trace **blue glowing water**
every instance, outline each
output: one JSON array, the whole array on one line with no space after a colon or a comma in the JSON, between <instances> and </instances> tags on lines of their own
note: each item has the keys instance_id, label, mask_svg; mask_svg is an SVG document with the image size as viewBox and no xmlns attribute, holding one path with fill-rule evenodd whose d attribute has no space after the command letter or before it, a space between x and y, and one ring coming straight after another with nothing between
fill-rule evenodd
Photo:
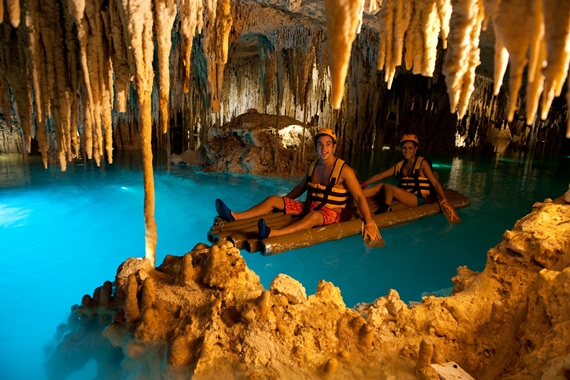
<instances>
[{"instance_id":1,"label":"blue glowing water","mask_svg":"<svg viewBox=\"0 0 570 380\"><path fill-rule=\"evenodd\" d=\"M69 167L65 173L56 168L45 169L35 157L27 166L14 156L0 156L0 245L2 261L0 268L0 286L2 290L0 320L0 379L44 379L43 348L54 335L57 325L66 321L71 307L107 280L113 280L118 265L129 257L144 257L143 186L138 156L116 157L115 164L98 167L92 162ZM265 288L278 273L285 273L302 282L309 294L313 294L319 280L324 279L339 287L348 307L360 302L370 302L395 288L404 301L419 301L423 292L432 292L450 287L457 268L463 265L477 271L484 269L487 250L500 242L503 232L513 227L516 220L529 213L533 202L560 196L567 190L570 179L570 157L541 159L450 157L432 157L442 185L458 190L471 197L472 205L458 212L464 223L451 227L441 214L410 224L381 231L388 246L381 249L367 249L359 236L268 257L243 252L248 266L258 274ZM201 173L189 167L173 167L169 174L163 164L155 167L156 217L158 228L157 263L161 262L166 254L183 255L200 242L207 242L206 234L214 218L214 199L220 196L232 209L241 210L271 194L285 194L297 181L290 179L272 179L241 175ZM363 180L372 170L384 170L400 157L398 152L377 152L372 156L352 161ZM93 379L95 370L92 363L68 379Z\"/></svg>"}]
</instances>

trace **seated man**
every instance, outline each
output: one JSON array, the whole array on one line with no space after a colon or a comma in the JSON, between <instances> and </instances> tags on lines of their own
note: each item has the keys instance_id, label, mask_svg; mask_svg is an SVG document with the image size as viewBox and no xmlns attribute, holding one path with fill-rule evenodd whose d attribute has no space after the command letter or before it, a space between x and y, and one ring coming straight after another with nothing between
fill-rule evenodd
<instances>
[{"instance_id":1,"label":"seated man","mask_svg":"<svg viewBox=\"0 0 570 380\"><path fill-rule=\"evenodd\" d=\"M460 220L452 206L447 201L442 187L431 168L429 161L421 157L416 156L419 143L418 138L413 134L405 134L402 138L400 142L404 159L385 171L373 176L361 184L364 193L367 198L373 197L380 193L383 197L383 202L376 213L391 211L391 204L394 198L410 208L420 206L426 203L426 199L431 195L437 195L444 212L448 214L451 220ZM374 183L391 176L394 176L400 180L398 186L380 183L371 187L367 187L369 183Z\"/></svg>"},{"instance_id":2,"label":"seated man","mask_svg":"<svg viewBox=\"0 0 570 380\"><path fill-rule=\"evenodd\" d=\"M258 226L260 237L278 236L329 224L340 222L340 213L349 200L349 194L353 197L364 219L363 238L375 242L380 241L380 234L372 218L367 202L353 170L342 160L335 156L337 141L335 132L327 127L316 132L315 143L318 159L311 164L302 180L284 197L272 195L260 203L243 212L231 211L220 199L216 199L216 210L222 219L230 221L262 216L275 210L285 211L286 214L297 215L304 215L301 219L281 229L270 229L263 218L258 221ZM308 190L307 202L300 202L295 200Z\"/></svg>"}]
</instances>

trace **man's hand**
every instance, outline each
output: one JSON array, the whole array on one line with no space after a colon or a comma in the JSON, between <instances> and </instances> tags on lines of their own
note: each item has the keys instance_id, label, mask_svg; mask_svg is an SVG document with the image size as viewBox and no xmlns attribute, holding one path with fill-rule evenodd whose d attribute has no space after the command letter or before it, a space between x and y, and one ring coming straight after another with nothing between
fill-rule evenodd
<instances>
[{"instance_id":1,"label":"man's hand","mask_svg":"<svg viewBox=\"0 0 570 380\"><path fill-rule=\"evenodd\" d=\"M377 227L374 223L369 223L364 225L362 232L362 236L365 241L367 238L372 242L376 242L380 241L381 237L379 231Z\"/></svg>"}]
</instances>

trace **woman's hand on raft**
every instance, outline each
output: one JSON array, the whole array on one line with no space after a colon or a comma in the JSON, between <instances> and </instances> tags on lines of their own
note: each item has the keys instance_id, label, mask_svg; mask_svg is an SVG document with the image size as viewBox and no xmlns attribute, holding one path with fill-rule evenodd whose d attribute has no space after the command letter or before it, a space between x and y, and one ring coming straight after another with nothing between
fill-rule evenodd
<instances>
[{"instance_id":1,"label":"woman's hand on raft","mask_svg":"<svg viewBox=\"0 0 570 380\"><path fill-rule=\"evenodd\" d=\"M449 204L447 200L445 200L440 203L445 212L450 216L450 221L459 220L459 217L456 212L454 208Z\"/></svg>"},{"instance_id":2,"label":"woman's hand on raft","mask_svg":"<svg viewBox=\"0 0 570 380\"><path fill-rule=\"evenodd\" d=\"M380 235L378 230L375 225L372 223L370 224L365 224L362 234L364 240L368 237L372 242L376 242L380 240Z\"/></svg>"}]
</instances>

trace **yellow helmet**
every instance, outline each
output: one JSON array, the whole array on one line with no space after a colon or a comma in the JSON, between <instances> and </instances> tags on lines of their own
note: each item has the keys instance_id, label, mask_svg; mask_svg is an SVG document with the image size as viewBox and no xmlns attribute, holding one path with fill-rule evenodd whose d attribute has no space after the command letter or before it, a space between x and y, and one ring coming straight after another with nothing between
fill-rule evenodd
<instances>
[{"instance_id":1,"label":"yellow helmet","mask_svg":"<svg viewBox=\"0 0 570 380\"><path fill-rule=\"evenodd\" d=\"M416 135L414 134L404 134L400 142L400 146L404 143L408 141L409 141L413 142L416 146L419 145L419 141Z\"/></svg>"},{"instance_id":2,"label":"yellow helmet","mask_svg":"<svg viewBox=\"0 0 570 380\"><path fill-rule=\"evenodd\" d=\"M337 143L337 139L336 134L332 129L328 128L323 128L319 130L318 130L315 136L315 144L319 136L324 135L328 136L332 138L334 143L336 144Z\"/></svg>"}]
</instances>

